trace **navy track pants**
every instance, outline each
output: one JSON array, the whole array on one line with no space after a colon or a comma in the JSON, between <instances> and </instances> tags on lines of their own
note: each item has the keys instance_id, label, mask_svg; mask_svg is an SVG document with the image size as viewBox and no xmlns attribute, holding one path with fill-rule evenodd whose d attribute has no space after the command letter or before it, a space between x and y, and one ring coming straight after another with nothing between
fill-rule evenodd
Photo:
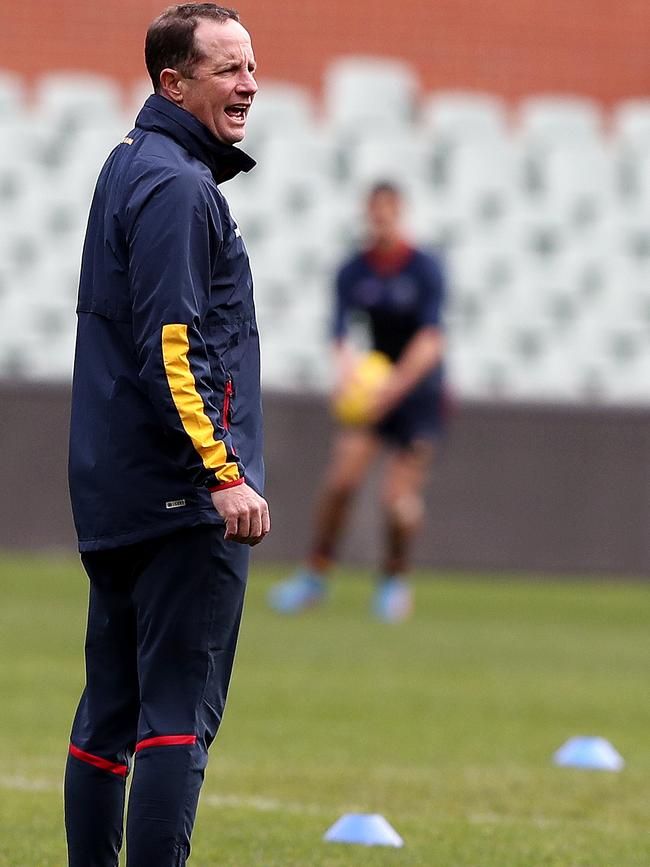
<instances>
[{"instance_id":1,"label":"navy track pants","mask_svg":"<svg viewBox=\"0 0 650 867\"><path fill-rule=\"evenodd\" d=\"M189 855L191 835L209 748L220 724L232 668L243 603L250 548L223 539L223 526L202 525L134 545L81 555L91 585L86 644L86 684L74 721L65 775L65 814L69 867L117 867L122 843L126 782L135 755L126 826L128 867L183 867Z\"/></svg>"}]
</instances>

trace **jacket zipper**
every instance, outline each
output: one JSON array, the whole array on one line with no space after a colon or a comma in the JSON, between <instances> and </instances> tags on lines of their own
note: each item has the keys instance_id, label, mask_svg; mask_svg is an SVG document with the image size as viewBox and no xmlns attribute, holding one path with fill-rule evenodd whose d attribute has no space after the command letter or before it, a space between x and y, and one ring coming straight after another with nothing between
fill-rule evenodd
<instances>
[{"instance_id":1,"label":"jacket zipper","mask_svg":"<svg viewBox=\"0 0 650 867\"><path fill-rule=\"evenodd\" d=\"M233 387L232 378L229 373L225 384L223 405L222 422L223 427L227 432L230 428L230 422L231 402L233 394Z\"/></svg>"}]
</instances>

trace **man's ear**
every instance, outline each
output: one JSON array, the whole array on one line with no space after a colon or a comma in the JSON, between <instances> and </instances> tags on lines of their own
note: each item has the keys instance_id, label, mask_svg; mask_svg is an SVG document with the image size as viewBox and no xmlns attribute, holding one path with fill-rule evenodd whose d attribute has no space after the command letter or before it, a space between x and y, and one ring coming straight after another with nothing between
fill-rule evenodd
<instances>
[{"instance_id":1,"label":"man's ear","mask_svg":"<svg viewBox=\"0 0 650 867\"><path fill-rule=\"evenodd\" d=\"M183 94L180 75L176 70L169 68L164 68L160 74L160 90L161 94L175 103L180 105L183 101Z\"/></svg>"}]
</instances>

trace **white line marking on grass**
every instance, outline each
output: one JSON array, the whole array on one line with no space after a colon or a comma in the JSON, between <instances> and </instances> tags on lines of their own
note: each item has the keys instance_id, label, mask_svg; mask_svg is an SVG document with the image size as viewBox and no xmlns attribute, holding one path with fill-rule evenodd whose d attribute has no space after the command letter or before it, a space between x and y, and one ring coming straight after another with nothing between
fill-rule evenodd
<instances>
[{"instance_id":1,"label":"white line marking on grass","mask_svg":"<svg viewBox=\"0 0 650 867\"><path fill-rule=\"evenodd\" d=\"M62 787L62 783L55 783L49 780L34 778L30 778L20 775L15 775L11 776L0 776L0 788L15 791L60 791Z\"/></svg>"},{"instance_id":2,"label":"white line marking on grass","mask_svg":"<svg viewBox=\"0 0 650 867\"><path fill-rule=\"evenodd\" d=\"M541 816L534 816L520 817L487 812L485 813L474 813L466 814L464 818L471 824L478 825L502 825L529 824L541 828L547 828L564 824L564 820L549 818ZM584 824L593 824L599 827L603 826L585 822Z\"/></svg>"},{"instance_id":3,"label":"white line marking on grass","mask_svg":"<svg viewBox=\"0 0 650 867\"><path fill-rule=\"evenodd\" d=\"M211 807L220 808L239 808L250 809L261 812L280 812L301 815L320 815L337 812L318 805L292 802L285 802L277 799L254 796L224 795L212 794L201 797L201 802ZM31 778L19 774L8 776L0 776L0 788L8 791L45 792L60 792L62 788L62 782L38 778Z\"/></svg>"},{"instance_id":4,"label":"white line marking on grass","mask_svg":"<svg viewBox=\"0 0 650 867\"><path fill-rule=\"evenodd\" d=\"M307 816L336 816L346 812L363 812L359 807L327 807L315 804L282 801L278 799L253 796L207 794L201 797L201 803L214 808L248 809L260 812L273 812ZM472 812L464 815L446 814L438 811L430 820L440 823L465 821L472 825L504 826L511 825L529 825L543 829L569 824L576 824L583 827L616 832L620 827L590 820L569 820L562 817L520 816L490 812ZM11 791L62 793L62 781L26 777L22 775L0 775L0 789Z\"/></svg>"},{"instance_id":5,"label":"white line marking on grass","mask_svg":"<svg viewBox=\"0 0 650 867\"><path fill-rule=\"evenodd\" d=\"M222 795L211 794L201 798L201 802L209 806L219 808L239 808L250 809L262 812L280 812L301 815L321 815L337 811L328 809L318 805L286 802L277 799L252 796Z\"/></svg>"}]
</instances>

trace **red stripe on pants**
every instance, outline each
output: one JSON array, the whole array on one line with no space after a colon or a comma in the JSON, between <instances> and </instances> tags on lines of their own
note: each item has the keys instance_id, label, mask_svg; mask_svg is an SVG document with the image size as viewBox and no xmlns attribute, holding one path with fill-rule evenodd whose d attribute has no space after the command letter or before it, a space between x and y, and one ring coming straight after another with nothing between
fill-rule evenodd
<instances>
[{"instance_id":1,"label":"red stripe on pants","mask_svg":"<svg viewBox=\"0 0 650 867\"><path fill-rule=\"evenodd\" d=\"M169 735L167 736L161 736L145 739L137 743L135 749L136 752L146 748L158 746L185 745L191 745L195 744L197 739L195 735Z\"/></svg>"},{"instance_id":2,"label":"red stripe on pants","mask_svg":"<svg viewBox=\"0 0 650 867\"><path fill-rule=\"evenodd\" d=\"M70 744L69 749L70 754L76 758L98 768L122 777L126 777L128 770L128 766L122 764L114 763L95 755L85 752Z\"/></svg>"}]
</instances>

